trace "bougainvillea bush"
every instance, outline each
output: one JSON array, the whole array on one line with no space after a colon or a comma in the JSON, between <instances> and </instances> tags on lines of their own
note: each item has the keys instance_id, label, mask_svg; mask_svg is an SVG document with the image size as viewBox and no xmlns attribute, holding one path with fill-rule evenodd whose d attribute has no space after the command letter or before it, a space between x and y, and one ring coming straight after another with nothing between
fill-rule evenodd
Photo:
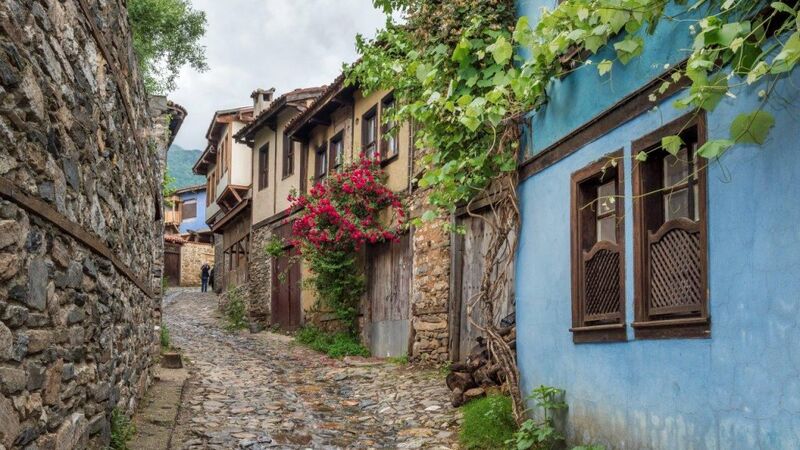
<instances>
[{"instance_id":1,"label":"bougainvillea bush","mask_svg":"<svg viewBox=\"0 0 800 450\"><path fill-rule=\"evenodd\" d=\"M356 333L359 300L365 289L364 276L358 262L358 253L365 245L396 240L405 225L406 215L401 198L384 185L385 176L377 159L368 158L362 155L358 161L345 167L342 171L330 173L324 180L315 184L306 195L290 195L291 207L302 209L292 226L294 245L298 247L311 272L308 283L315 291L322 305L333 311L348 327L351 332Z\"/></svg>"}]
</instances>

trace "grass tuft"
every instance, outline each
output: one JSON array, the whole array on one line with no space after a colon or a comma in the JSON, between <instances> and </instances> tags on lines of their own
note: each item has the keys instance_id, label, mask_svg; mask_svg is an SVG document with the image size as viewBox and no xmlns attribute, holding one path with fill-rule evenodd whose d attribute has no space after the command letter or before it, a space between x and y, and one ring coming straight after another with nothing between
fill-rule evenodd
<instances>
[{"instance_id":1,"label":"grass tuft","mask_svg":"<svg viewBox=\"0 0 800 450\"><path fill-rule=\"evenodd\" d=\"M462 407L463 417L463 422L459 436L461 447L470 450L490 450L508 448L506 441L512 439L517 427L513 417L511 401L510 397L502 395L494 395L470 401Z\"/></svg>"},{"instance_id":2,"label":"grass tuft","mask_svg":"<svg viewBox=\"0 0 800 450\"><path fill-rule=\"evenodd\" d=\"M369 350L364 347L355 336L342 332L332 334L326 333L313 326L306 326L298 331L295 338L298 342L320 352L324 353L333 358L341 358L345 356L362 356L366 357L370 356Z\"/></svg>"},{"instance_id":3,"label":"grass tuft","mask_svg":"<svg viewBox=\"0 0 800 450\"><path fill-rule=\"evenodd\" d=\"M113 450L129 450L128 443L134 436L136 432L136 428L131 422L129 418L118 409L116 408L112 411L111 418L111 428L110 432L111 436L109 447Z\"/></svg>"},{"instance_id":4,"label":"grass tuft","mask_svg":"<svg viewBox=\"0 0 800 450\"><path fill-rule=\"evenodd\" d=\"M409 360L408 355L403 354L405 355L394 357L390 357L386 358L387 362L397 365L404 366L409 364Z\"/></svg>"},{"instance_id":5,"label":"grass tuft","mask_svg":"<svg viewBox=\"0 0 800 450\"><path fill-rule=\"evenodd\" d=\"M170 333L168 327L162 323L160 330L160 343L162 351L166 351L170 350L171 346L170 337Z\"/></svg>"}]
</instances>

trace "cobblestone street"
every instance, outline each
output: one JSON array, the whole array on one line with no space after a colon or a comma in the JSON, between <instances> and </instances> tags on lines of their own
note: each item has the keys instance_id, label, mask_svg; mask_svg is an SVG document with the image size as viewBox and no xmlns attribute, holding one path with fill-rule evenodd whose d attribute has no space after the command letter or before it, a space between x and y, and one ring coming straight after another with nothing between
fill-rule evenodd
<instances>
[{"instance_id":1,"label":"cobblestone street","mask_svg":"<svg viewBox=\"0 0 800 450\"><path fill-rule=\"evenodd\" d=\"M377 361L334 360L294 343L292 338L267 332L231 334L223 330L215 295L184 291L168 295L164 302L164 317L170 331L173 344L181 349L192 375L184 392L182 409L172 441L172 449L341 448L455 448L457 415L449 403L449 393L439 372L414 369Z\"/></svg>"}]
</instances>

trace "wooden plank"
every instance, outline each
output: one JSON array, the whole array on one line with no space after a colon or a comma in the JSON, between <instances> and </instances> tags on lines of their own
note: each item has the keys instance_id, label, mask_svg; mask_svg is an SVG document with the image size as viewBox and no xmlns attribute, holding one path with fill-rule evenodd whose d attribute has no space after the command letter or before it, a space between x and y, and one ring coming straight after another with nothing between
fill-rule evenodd
<instances>
[{"instance_id":1,"label":"wooden plank","mask_svg":"<svg viewBox=\"0 0 800 450\"><path fill-rule=\"evenodd\" d=\"M140 278L112 252L112 250L96 237L88 232L82 226L72 222L44 201L26 194L23 190L4 177L0 177L0 196L13 202L30 213L38 215L77 240L99 255L109 260L115 267L119 271L143 292L148 298L154 298L155 296L146 282Z\"/></svg>"}]
</instances>

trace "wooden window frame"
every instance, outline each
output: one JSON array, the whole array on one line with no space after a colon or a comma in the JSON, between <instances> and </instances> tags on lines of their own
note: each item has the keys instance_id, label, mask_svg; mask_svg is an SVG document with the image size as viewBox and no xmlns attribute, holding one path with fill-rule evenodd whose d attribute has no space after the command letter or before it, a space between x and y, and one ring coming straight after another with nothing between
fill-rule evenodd
<instances>
[{"instance_id":1,"label":"wooden window frame","mask_svg":"<svg viewBox=\"0 0 800 450\"><path fill-rule=\"evenodd\" d=\"M388 163L398 158L400 152L399 133L397 132L398 124L393 122L390 127L388 123L382 123L380 126L381 133L379 138L381 159L384 164ZM380 101L380 119L383 120L386 109L390 109L395 103L394 93L389 93ZM386 138L393 135L394 150L389 148L389 142Z\"/></svg>"},{"instance_id":2,"label":"wooden window frame","mask_svg":"<svg viewBox=\"0 0 800 450\"><path fill-rule=\"evenodd\" d=\"M283 160L282 167L282 179L290 178L294 173L294 147L291 141L291 137L284 133L282 136Z\"/></svg>"},{"instance_id":3,"label":"wooden window frame","mask_svg":"<svg viewBox=\"0 0 800 450\"><path fill-rule=\"evenodd\" d=\"M269 142L267 142L261 146L258 151L258 190L260 191L267 188L269 185Z\"/></svg>"},{"instance_id":4,"label":"wooden window frame","mask_svg":"<svg viewBox=\"0 0 800 450\"><path fill-rule=\"evenodd\" d=\"M380 156L380 152L379 143L380 139L379 132L379 124L378 105L376 104L364 113L361 120L361 144L362 152L365 156L369 156L371 152L372 154ZM367 142L368 130L367 121L374 119L373 132L374 140ZM368 147L374 147L371 151Z\"/></svg>"},{"instance_id":5,"label":"wooden window frame","mask_svg":"<svg viewBox=\"0 0 800 450\"><path fill-rule=\"evenodd\" d=\"M329 159L327 143L323 142L315 151L314 176L315 180L319 180L324 179L328 172L329 167L330 163Z\"/></svg>"},{"instance_id":6,"label":"wooden window frame","mask_svg":"<svg viewBox=\"0 0 800 450\"><path fill-rule=\"evenodd\" d=\"M197 203L196 199L191 199L193 200L189 200L181 202L180 210L181 214L181 221L185 221L189 219L197 219ZM185 209L189 205L194 206L194 211L192 216L190 217L187 213Z\"/></svg>"},{"instance_id":7,"label":"wooden window frame","mask_svg":"<svg viewBox=\"0 0 800 450\"><path fill-rule=\"evenodd\" d=\"M707 176L705 167L698 168L695 173L698 190L697 212L698 221L681 218L663 222L655 232L649 231L645 215L649 207L644 204L652 194L662 198L663 194L653 194L645 185L645 163L636 164L633 172L634 218L634 269L635 289L634 306L635 320L632 325L637 339L692 338L709 338L711 331L711 321L709 309L708 276L707 195ZM702 294L700 311L693 316L689 316L654 320L648 313L650 285L650 275L648 269L650 261L649 241L663 236L677 227L699 234L700 290ZM694 112L679 118L632 143L632 155L641 151L652 152L660 148L662 138L671 135L681 135L688 144L686 137L694 136L695 145L699 148L707 139L707 131L705 114L701 112ZM664 207L659 202L659 208Z\"/></svg>"},{"instance_id":8,"label":"wooden window frame","mask_svg":"<svg viewBox=\"0 0 800 450\"><path fill-rule=\"evenodd\" d=\"M330 139L328 144L329 154L329 169L334 171L338 171L344 164L344 155L345 151L344 144L344 130L342 130L337 133ZM335 150L337 143L341 143L341 159L337 161Z\"/></svg>"},{"instance_id":9,"label":"wooden window frame","mask_svg":"<svg viewBox=\"0 0 800 450\"><path fill-rule=\"evenodd\" d=\"M624 176L623 151L619 150L605 156L572 174L570 192L571 196L570 211L571 240L572 324L571 330L574 343L615 342L627 340L626 324L625 271L625 239L624 206ZM618 254L619 310L617 316L604 318L601 324L587 324L585 318L586 300L586 290L584 285L586 258L604 250L613 250ZM588 252L582 242L589 230L585 230L587 217L582 217L584 209L583 186L589 184L602 184L615 179L617 200L615 204L615 213L617 220L615 231L616 243L612 245L607 242L596 242ZM591 222L591 226L596 226L596 217Z\"/></svg>"}]
</instances>

